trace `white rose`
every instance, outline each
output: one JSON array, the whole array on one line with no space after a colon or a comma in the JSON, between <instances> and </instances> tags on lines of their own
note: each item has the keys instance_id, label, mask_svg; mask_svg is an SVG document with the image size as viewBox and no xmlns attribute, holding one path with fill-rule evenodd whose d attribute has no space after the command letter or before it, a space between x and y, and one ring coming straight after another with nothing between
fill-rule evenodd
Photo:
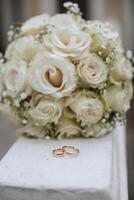
<instances>
[{"instance_id":1,"label":"white rose","mask_svg":"<svg viewBox=\"0 0 134 200\"><path fill-rule=\"evenodd\" d=\"M36 54L40 51L43 51L43 47L41 47L41 45L36 41L35 40L33 36L28 36L26 37L27 36L20 38L17 40L16 40L10 44L8 46L6 51L5 56L8 60L14 59L25 60L26 62L30 62L35 55Z\"/></svg>"},{"instance_id":2,"label":"white rose","mask_svg":"<svg viewBox=\"0 0 134 200\"><path fill-rule=\"evenodd\" d=\"M51 37L51 42L53 45L53 51L58 55L60 55L66 57L78 58L85 57L88 53L91 41L91 37L87 34L76 29L76 30L72 28L62 27L63 28L59 28L52 32Z\"/></svg>"},{"instance_id":3,"label":"white rose","mask_svg":"<svg viewBox=\"0 0 134 200\"><path fill-rule=\"evenodd\" d=\"M58 139L67 138L77 137L80 136L81 130L81 129L78 123L77 123L73 120L69 119L65 117L63 117L59 123L57 129L56 135Z\"/></svg>"},{"instance_id":4,"label":"white rose","mask_svg":"<svg viewBox=\"0 0 134 200\"><path fill-rule=\"evenodd\" d=\"M28 85L27 79L27 75L28 71L27 70L27 66L26 62L22 61L13 60L11 61L6 62L2 71L2 77L4 84L6 87L7 91L10 96L14 97L21 93L23 91L25 91L28 86L27 83Z\"/></svg>"},{"instance_id":5,"label":"white rose","mask_svg":"<svg viewBox=\"0 0 134 200\"><path fill-rule=\"evenodd\" d=\"M39 138L41 139L45 137L47 134L46 130L42 127L38 127L30 125L27 125L23 127L19 129L18 129L17 133L20 135L23 135L28 137Z\"/></svg>"},{"instance_id":6,"label":"white rose","mask_svg":"<svg viewBox=\"0 0 134 200\"><path fill-rule=\"evenodd\" d=\"M112 82L121 81L131 80L133 76L132 67L132 66L129 60L124 57L125 56L120 55L120 57L119 55L115 61L114 60L113 67L111 67L110 72L110 78Z\"/></svg>"},{"instance_id":7,"label":"white rose","mask_svg":"<svg viewBox=\"0 0 134 200\"><path fill-rule=\"evenodd\" d=\"M88 92L89 93L81 93L76 95L78 96L74 97L74 101L73 103L73 99L71 99L72 103L70 103L69 107L76 115L76 116L78 122L80 121L82 125L94 124L98 122L102 118L103 114L103 105L101 101L92 93Z\"/></svg>"},{"instance_id":8,"label":"white rose","mask_svg":"<svg viewBox=\"0 0 134 200\"><path fill-rule=\"evenodd\" d=\"M51 23L57 28L65 27L68 28L68 27L76 30L79 30L80 26L80 20L79 16L77 16L70 14L58 14L54 16L51 18Z\"/></svg>"},{"instance_id":9,"label":"white rose","mask_svg":"<svg viewBox=\"0 0 134 200\"><path fill-rule=\"evenodd\" d=\"M107 88L104 92L103 97L105 101L107 107L113 111L117 112L121 112L126 111L130 108L130 101L132 97L133 93L133 89L132 84L131 82L125 82L123 88L121 85L117 86L114 85Z\"/></svg>"},{"instance_id":10,"label":"white rose","mask_svg":"<svg viewBox=\"0 0 134 200\"><path fill-rule=\"evenodd\" d=\"M48 24L50 17L46 14L41 14L43 15L39 15L31 18L24 23L21 28L21 31L23 35L31 34L35 34L37 33L44 27Z\"/></svg>"},{"instance_id":11,"label":"white rose","mask_svg":"<svg viewBox=\"0 0 134 200\"><path fill-rule=\"evenodd\" d=\"M57 101L53 98L49 98L43 95L39 94L38 94L34 96L31 102L31 107L29 111L28 112L32 122L37 123L42 126L44 126L48 123L53 123L57 124L62 114L62 112L63 102L59 100Z\"/></svg>"},{"instance_id":12,"label":"white rose","mask_svg":"<svg viewBox=\"0 0 134 200\"><path fill-rule=\"evenodd\" d=\"M30 77L29 76L30 83L33 89L44 94L47 94L55 97L60 98L69 94L75 89L75 67L72 63L65 59L56 55L48 53L40 53L35 57L31 63L31 68L29 73Z\"/></svg>"},{"instance_id":13,"label":"white rose","mask_svg":"<svg viewBox=\"0 0 134 200\"><path fill-rule=\"evenodd\" d=\"M78 74L80 78L86 87L87 86L95 88L99 87L106 82L107 78L108 72L107 66L96 56L92 54L91 53L88 57L88 58L81 60L77 67Z\"/></svg>"}]
</instances>

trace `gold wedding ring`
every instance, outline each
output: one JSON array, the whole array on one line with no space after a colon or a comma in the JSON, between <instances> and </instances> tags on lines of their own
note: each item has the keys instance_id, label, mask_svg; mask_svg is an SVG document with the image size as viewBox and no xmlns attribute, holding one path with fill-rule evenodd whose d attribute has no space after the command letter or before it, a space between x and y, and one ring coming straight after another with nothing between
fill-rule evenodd
<instances>
[{"instance_id":1,"label":"gold wedding ring","mask_svg":"<svg viewBox=\"0 0 134 200\"><path fill-rule=\"evenodd\" d=\"M56 157L62 157L66 155L74 157L77 157L78 156L80 151L79 150L79 149L74 148L76 147L70 146L64 146L61 148L55 149L51 152L53 152L53 156Z\"/></svg>"},{"instance_id":2,"label":"gold wedding ring","mask_svg":"<svg viewBox=\"0 0 134 200\"><path fill-rule=\"evenodd\" d=\"M65 153L65 150L62 148L58 148L60 149L54 149L53 152L53 156L56 157L63 157Z\"/></svg>"},{"instance_id":3,"label":"gold wedding ring","mask_svg":"<svg viewBox=\"0 0 134 200\"><path fill-rule=\"evenodd\" d=\"M74 148L76 147L70 146L65 146L61 147L65 150L65 152L67 155L77 157L79 154L79 149Z\"/></svg>"}]
</instances>

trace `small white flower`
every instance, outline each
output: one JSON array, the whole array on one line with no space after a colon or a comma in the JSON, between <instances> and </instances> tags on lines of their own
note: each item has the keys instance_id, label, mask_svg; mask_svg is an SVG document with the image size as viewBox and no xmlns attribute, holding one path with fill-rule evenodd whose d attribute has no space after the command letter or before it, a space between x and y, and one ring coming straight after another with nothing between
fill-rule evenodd
<instances>
[{"instance_id":1,"label":"small white flower","mask_svg":"<svg viewBox=\"0 0 134 200\"><path fill-rule=\"evenodd\" d=\"M111 60L108 56L106 59L107 64L108 63L112 62L111 61Z\"/></svg>"},{"instance_id":2,"label":"small white flower","mask_svg":"<svg viewBox=\"0 0 134 200\"><path fill-rule=\"evenodd\" d=\"M26 99L27 95L26 93L21 93L20 97L22 100Z\"/></svg>"},{"instance_id":3,"label":"small white flower","mask_svg":"<svg viewBox=\"0 0 134 200\"><path fill-rule=\"evenodd\" d=\"M95 34L97 33L103 36L105 40L106 39L113 39L111 40L119 38L119 34L112 25L113 24L107 23L106 23L99 21L95 20L93 21L88 21L86 24L86 28L89 30L90 34Z\"/></svg>"},{"instance_id":4,"label":"small white flower","mask_svg":"<svg viewBox=\"0 0 134 200\"><path fill-rule=\"evenodd\" d=\"M24 125L28 123L29 122L25 119L23 119L22 122Z\"/></svg>"},{"instance_id":5,"label":"small white flower","mask_svg":"<svg viewBox=\"0 0 134 200\"><path fill-rule=\"evenodd\" d=\"M80 14L80 10L78 5L79 4L70 2L66 2L62 5L69 10L71 12L75 14Z\"/></svg>"},{"instance_id":6,"label":"small white flower","mask_svg":"<svg viewBox=\"0 0 134 200\"><path fill-rule=\"evenodd\" d=\"M107 119L109 118L109 113L107 113L103 116Z\"/></svg>"},{"instance_id":7,"label":"small white flower","mask_svg":"<svg viewBox=\"0 0 134 200\"><path fill-rule=\"evenodd\" d=\"M106 123L106 119L102 119L102 123Z\"/></svg>"},{"instance_id":8,"label":"small white flower","mask_svg":"<svg viewBox=\"0 0 134 200\"><path fill-rule=\"evenodd\" d=\"M4 97L8 96L8 92L7 91L3 91L2 94L3 98Z\"/></svg>"},{"instance_id":9,"label":"small white flower","mask_svg":"<svg viewBox=\"0 0 134 200\"><path fill-rule=\"evenodd\" d=\"M85 28L84 26L85 32L86 32L92 37L91 52L96 53L100 52L101 50L102 54L100 55L103 59L104 58L108 56L111 57L111 55L113 52L115 57L117 54L118 53L122 53L123 51L123 50L119 36L118 32L117 32L111 24L102 22L100 21L87 21L89 22L85 23Z\"/></svg>"},{"instance_id":10,"label":"small white flower","mask_svg":"<svg viewBox=\"0 0 134 200\"><path fill-rule=\"evenodd\" d=\"M128 59L132 59L133 56L132 51L128 50L127 53L127 57Z\"/></svg>"},{"instance_id":11,"label":"small white flower","mask_svg":"<svg viewBox=\"0 0 134 200\"><path fill-rule=\"evenodd\" d=\"M36 127L40 126L40 125L37 121L35 124Z\"/></svg>"},{"instance_id":12,"label":"small white flower","mask_svg":"<svg viewBox=\"0 0 134 200\"><path fill-rule=\"evenodd\" d=\"M50 136L46 136L45 139L48 140L50 139Z\"/></svg>"},{"instance_id":13,"label":"small white flower","mask_svg":"<svg viewBox=\"0 0 134 200\"><path fill-rule=\"evenodd\" d=\"M97 53L100 55L103 53L100 51Z\"/></svg>"},{"instance_id":14,"label":"small white flower","mask_svg":"<svg viewBox=\"0 0 134 200\"><path fill-rule=\"evenodd\" d=\"M20 107L20 103L18 99L15 99L14 101L14 105L19 108Z\"/></svg>"}]
</instances>

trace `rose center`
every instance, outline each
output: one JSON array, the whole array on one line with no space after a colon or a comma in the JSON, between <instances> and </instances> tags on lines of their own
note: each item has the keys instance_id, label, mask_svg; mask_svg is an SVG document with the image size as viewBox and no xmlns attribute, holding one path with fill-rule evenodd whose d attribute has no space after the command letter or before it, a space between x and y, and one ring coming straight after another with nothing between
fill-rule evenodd
<instances>
[{"instance_id":1,"label":"rose center","mask_svg":"<svg viewBox=\"0 0 134 200\"><path fill-rule=\"evenodd\" d=\"M89 68L91 73L93 77L96 76L95 66L91 66L90 64Z\"/></svg>"},{"instance_id":2,"label":"rose center","mask_svg":"<svg viewBox=\"0 0 134 200\"><path fill-rule=\"evenodd\" d=\"M47 74L45 74L47 79L49 82L50 83L55 87L60 87L62 84L63 80L63 76L61 72L57 67L56 70L56 71L49 70L49 71L45 73Z\"/></svg>"}]
</instances>

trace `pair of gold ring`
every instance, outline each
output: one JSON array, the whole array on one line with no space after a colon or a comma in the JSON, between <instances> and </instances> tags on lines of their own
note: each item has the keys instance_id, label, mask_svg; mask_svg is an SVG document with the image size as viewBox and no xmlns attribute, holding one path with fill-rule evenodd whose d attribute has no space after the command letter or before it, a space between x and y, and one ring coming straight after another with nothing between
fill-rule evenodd
<instances>
[{"instance_id":1,"label":"pair of gold ring","mask_svg":"<svg viewBox=\"0 0 134 200\"><path fill-rule=\"evenodd\" d=\"M74 148L76 147L70 146L63 146L62 148L54 149L53 152L53 156L56 157L62 157L66 155L76 157L79 155L79 149Z\"/></svg>"}]
</instances>

